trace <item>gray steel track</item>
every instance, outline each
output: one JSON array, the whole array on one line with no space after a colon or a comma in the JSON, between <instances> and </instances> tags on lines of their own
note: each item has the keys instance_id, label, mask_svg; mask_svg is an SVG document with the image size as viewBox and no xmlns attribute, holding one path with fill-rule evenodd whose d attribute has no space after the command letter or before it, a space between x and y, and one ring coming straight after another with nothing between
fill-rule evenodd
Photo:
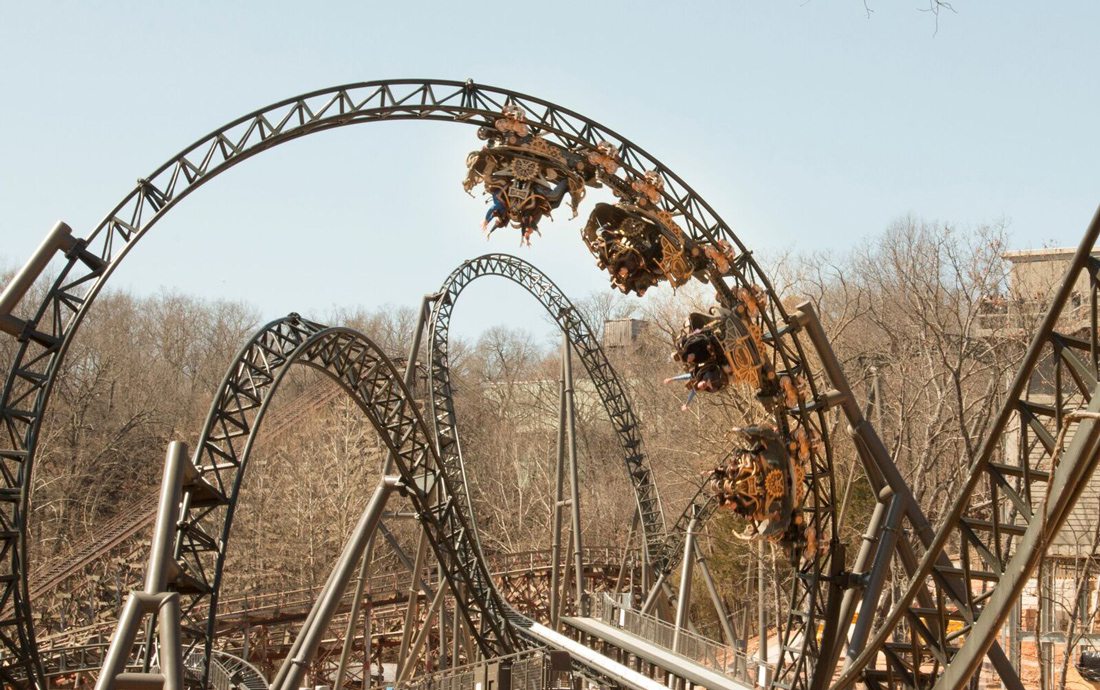
<instances>
[{"instance_id":1,"label":"gray steel track","mask_svg":"<svg viewBox=\"0 0 1100 690\"><path fill-rule=\"evenodd\" d=\"M176 555L191 576L204 584L193 592L183 612L198 611L205 619L194 622L190 645L203 645L206 657L210 654L223 567L230 540L234 510L249 457L271 398L293 363L302 364L323 372L339 384L359 406L395 457L394 467L406 486L403 491L418 514L445 581L450 585L463 615L468 619L482 653L489 657L514 651L517 642L504 605L477 550L473 532L437 453L431 435L395 367L368 338L347 328L329 328L293 315L268 324L250 340L230 367L205 424L195 456L195 464L227 500L195 508L184 496L183 538ZM434 490L441 499L437 502L430 500Z\"/></svg>"},{"instance_id":2,"label":"gray steel track","mask_svg":"<svg viewBox=\"0 0 1100 690\"><path fill-rule=\"evenodd\" d=\"M657 489L644 452L638 421L625 390L591 329L553 281L531 264L517 257L501 254L489 254L464 262L449 275L439 290L429 325L430 350L428 356L431 385L432 416L440 441L440 454L445 466L451 467L452 484L465 483L464 461L455 413L448 354L451 315L461 293L471 282L486 276L502 277L527 290L546 310L566 335L593 382L614 429L634 493L651 559L663 551L664 521Z\"/></svg>"},{"instance_id":3,"label":"gray steel track","mask_svg":"<svg viewBox=\"0 0 1100 690\"><path fill-rule=\"evenodd\" d=\"M34 460L40 431L58 371L81 323L110 276L138 241L182 199L225 170L275 146L314 133L349 125L400 119L454 122L477 127L491 125L507 102L524 110L528 123L552 142L577 150L593 150L603 140L614 144L623 166L607 183L627 195L647 170L656 172L663 184L659 206L673 215L693 240L713 243L724 238L740 253L726 275L712 265L707 274L721 301L731 305L736 288L760 286L769 297L762 323L772 365L777 372L807 377L810 393L796 407L777 411L775 422L781 433L799 425L816 431L824 441L823 454L814 456L806 480L808 498L802 515L824 544L836 545L830 446L811 366L802 345L767 277L732 230L683 180L634 143L594 121L542 99L477 83L441 80L388 80L351 84L307 93L268 106L235 120L196 141L141 180L102 220L68 251L44 300L24 320L7 318L4 331L15 334L21 343L0 397L0 569L0 609L12 608L0 621L0 681L16 687L45 683L37 658L31 604L27 595L27 519ZM793 662L783 663L775 678L784 687L806 686L818 654L816 624L827 619L825 609L831 548L798 565L783 636Z\"/></svg>"},{"instance_id":4,"label":"gray steel track","mask_svg":"<svg viewBox=\"0 0 1100 690\"><path fill-rule=\"evenodd\" d=\"M453 271L444 282L437 294L430 325L429 369L431 377L433 418L440 441L440 451L445 465L453 466L452 475L454 482L465 481L460 438L455 416L449 367L448 348L451 314L463 289L473 281L486 276L502 277L524 288L543 306L569 339L593 382L615 430L642 521L644 540L651 564L658 573L668 573L675 569L683 555L683 545L688 523L693 515L702 523L712 515L718 503L705 486L700 487L671 529L666 529L661 503L644 452L638 421L626 392L591 329L578 314L570 301L551 279L530 263L514 256L503 254L488 254L465 262Z\"/></svg>"}]
</instances>

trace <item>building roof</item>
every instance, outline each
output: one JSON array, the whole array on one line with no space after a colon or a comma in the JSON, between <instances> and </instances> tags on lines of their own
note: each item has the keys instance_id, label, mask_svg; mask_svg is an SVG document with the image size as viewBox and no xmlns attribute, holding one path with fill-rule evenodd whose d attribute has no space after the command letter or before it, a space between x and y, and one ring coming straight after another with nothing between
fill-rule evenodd
<instances>
[{"instance_id":1,"label":"building roof","mask_svg":"<svg viewBox=\"0 0 1100 690\"><path fill-rule=\"evenodd\" d=\"M1045 248L1007 251L1002 254L1003 258L1013 263L1020 263L1038 261L1068 261L1077 251L1077 247L1062 247L1060 248ZM1100 250L1093 250L1093 256L1100 256Z\"/></svg>"}]
</instances>

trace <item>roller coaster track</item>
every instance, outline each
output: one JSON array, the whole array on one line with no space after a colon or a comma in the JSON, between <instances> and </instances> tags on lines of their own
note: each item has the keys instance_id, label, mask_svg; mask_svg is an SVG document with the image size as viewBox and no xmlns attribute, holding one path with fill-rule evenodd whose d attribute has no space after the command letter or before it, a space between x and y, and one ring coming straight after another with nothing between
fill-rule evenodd
<instances>
[{"instance_id":1,"label":"roller coaster track","mask_svg":"<svg viewBox=\"0 0 1100 690\"><path fill-rule=\"evenodd\" d=\"M66 580L79 573L88 565L96 561L121 544L151 525L155 517L157 506L157 494L151 491L138 501L132 504L94 532L94 538L81 542L63 556L53 559L46 567L32 572L30 595L35 600L45 596Z\"/></svg>"},{"instance_id":2,"label":"roller coaster track","mask_svg":"<svg viewBox=\"0 0 1100 690\"><path fill-rule=\"evenodd\" d=\"M225 598L217 606L215 635L221 640L248 627L276 627L292 625L304 621L320 590L319 586L248 594ZM97 672L101 666L109 637L115 629L115 621L108 620L69 630L41 639L41 659L49 676L80 672ZM412 574L402 571L371 574L365 590L371 593L370 607L381 637L390 634L389 628L401 629L410 592L407 583ZM496 586L506 592L510 581L538 578L548 585L552 561L549 549L525 552L493 555L489 561ZM624 556L621 549L608 547L585 547L584 559L590 588L595 592L614 582L615 576L608 573L618 569ZM440 584L434 567L421 571L421 579L433 588ZM347 592L342 599L337 613L344 616L351 608L352 593ZM379 623L378 619L393 621L391 626ZM427 596L421 591L418 595L422 602ZM140 654L134 654L135 663L140 660Z\"/></svg>"},{"instance_id":3,"label":"roller coaster track","mask_svg":"<svg viewBox=\"0 0 1100 690\"><path fill-rule=\"evenodd\" d=\"M463 290L473 281L486 276L502 277L527 290L546 310L559 326L580 358L592 381L615 431L634 492L650 564L659 573L668 573L676 568L682 556L685 535L692 517L704 524L717 507L717 500L702 486L667 532L656 486L645 456L637 418L631 407L629 399L605 353L588 325L565 295L551 279L531 264L517 257L503 254L489 254L464 262L449 275L437 293L430 324L429 368L431 375L433 414L444 462L456 466L452 477L456 483L465 481L459 433L456 421L448 360L448 344L451 314Z\"/></svg>"},{"instance_id":4,"label":"roller coaster track","mask_svg":"<svg viewBox=\"0 0 1100 690\"><path fill-rule=\"evenodd\" d=\"M230 540L233 512L251 450L272 395L293 363L297 362L327 373L344 388L378 430L386 447L395 454L395 465L405 484L404 490L419 516L445 581L454 589L459 606L472 629L479 631L476 642L485 655L511 651L517 644L504 616L505 609L478 554L473 534L456 502L416 406L390 361L368 339L348 329L330 328L293 316L273 322L256 334L240 352L219 389L196 450L195 464L220 495L212 497L194 497L184 493L181 538L177 546L177 558L184 566L184 615L189 619L206 618L184 628L184 638L210 652L226 550ZM429 494L440 492L443 497L439 504L430 503Z\"/></svg>"},{"instance_id":5,"label":"roller coaster track","mask_svg":"<svg viewBox=\"0 0 1100 690\"><path fill-rule=\"evenodd\" d=\"M233 513L251 450L274 392L295 363L311 367L331 376L359 406L392 454L404 497L411 502L434 555L441 581L445 582L481 653L488 659L529 646L556 645L571 652L574 665L587 676L606 683L637 676L635 687L649 687L649 680L594 652L578 655L576 643L528 619L503 601L477 548L476 538L417 406L391 361L365 336L347 328L328 328L294 314L265 326L244 346L220 387L203 430L194 462L204 480L198 489L184 488L175 559L183 568L170 585L180 593L185 620L182 631L186 658L200 654L209 670L222 572L231 533Z\"/></svg>"},{"instance_id":6,"label":"roller coaster track","mask_svg":"<svg viewBox=\"0 0 1100 690\"><path fill-rule=\"evenodd\" d=\"M606 140L616 149L623 166L604 183L630 198L632 184L651 172L663 182L657 203L661 211L674 215L689 236L703 244L726 240L739 254L727 272L710 265L707 275L722 302L732 306L736 289L761 288L769 298L761 321L772 367L778 374L805 377L809 390L798 393L798 405L777 409L773 423L782 435L796 427L815 432L825 442L820 454L816 450L805 479L807 498L800 517L826 547L837 547L831 453L823 412L828 402L817 392L813 369L793 324L765 275L741 241L702 198L679 177L637 145L589 118L536 97L475 83L437 80L391 80L351 84L304 94L250 113L196 141L145 177L82 240L69 237L47 251L65 250L54 282L38 306L0 315L0 330L20 340L0 401L0 554L0 610L11 600L14 614L0 621L0 643L3 653L0 681L18 686L43 680L42 670L37 660L26 567L28 502L39 433L56 377L81 323L111 275L136 244L177 203L225 170L281 143L342 126L392 120L448 121L477 127L491 125L506 104L523 111L528 124L550 141L575 150L590 151ZM817 623L833 626L826 610L828 598L838 593L834 575L841 567L830 560L836 549L824 547L796 566L783 633L786 650L774 680L781 687L807 688L819 655ZM485 639L510 648L506 622L486 623L500 612L494 611L480 622L495 628Z\"/></svg>"},{"instance_id":7,"label":"roller coaster track","mask_svg":"<svg viewBox=\"0 0 1100 690\"><path fill-rule=\"evenodd\" d=\"M490 127L507 104L523 113L528 124L548 141L582 153L610 141L623 165L603 182L626 199L648 171L663 182L657 204L701 244L728 241L738 252L728 271L710 265L705 273L723 305L732 306L736 290L761 288L768 298L762 323L766 355L777 374L804 377L809 389L797 392L797 404L778 408L772 421L783 436L797 428L817 433L825 443L812 459L804 480L808 498L799 516L826 546L796 565L782 633L780 663L772 682L775 687L819 690L833 683L829 649L821 641L842 640L849 625L834 614L841 591L858 589L866 573L843 573L834 518L831 448L823 414L832 401L821 392L800 337L803 322L787 312L745 245L688 184L635 144L588 118L538 98L469 81L394 80L358 83L302 94L243 116L195 142L144 178L83 238L72 237L63 225L37 258L55 257L59 269L41 304L16 307L26 288L0 316L0 330L20 343L0 397L0 609L11 613L0 618L0 682L15 687L45 683L35 638L27 565L27 518L39 434L59 371L80 325L110 276L143 236L182 199L225 170L279 144L336 127L391 120L429 120ZM906 535L878 549L876 569L896 558L910 575L903 594L890 611L874 621L872 635L862 649L853 650L835 687L845 690L853 685L958 688L973 676L984 655L998 653L995 635L1054 531L1063 523L1100 454L1097 320L1098 262L1090 256L1100 227L1100 215L1094 221L1030 347L1009 396L941 527L934 533L911 506L883 510L885 529ZM423 518L431 546L486 655L506 653L532 638L532 625L501 602L480 560L470 515L415 408L390 363L371 343L354 332L287 318L261 334L225 382L196 460L218 491L186 498L187 517L177 555L189 566L175 585L189 600L188 614L214 614L227 534L240 477L273 380L291 359L326 371L351 392L397 456L406 489ZM1088 284L1091 325L1086 336L1063 331L1058 321L1080 275ZM1049 361L1057 383L1054 405L1028 399L1028 381ZM1005 458L998 452L1004 432L1014 425L1021 429L1020 458ZM193 644L208 640L210 627L185 630ZM430 505L426 496L443 489L449 502ZM47 265L36 260L30 273L32 282ZM999 668L1011 685L1019 684L1009 669ZM647 551L656 547L655 534L646 533ZM1032 451L1044 455L1038 464L1029 459ZM683 533L675 526L665 537Z\"/></svg>"},{"instance_id":8,"label":"roller coaster track","mask_svg":"<svg viewBox=\"0 0 1100 690\"><path fill-rule=\"evenodd\" d=\"M615 431L634 492L646 546L652 559L661 553L664 536L664 520L657 489L643 451L638 419L632 409L627 395L593 332L561 290L543 273L526 261L510 255L490 254L464 262L448 276L438 292L429 327L432 418L440 441L440 451L444 464L452 468L451 476L454 486L465 485L464 463L455 412L448 353L451 315L461 293L474 280L487 276L502 277L523 288L536 298L561 329L580 358L594 385ZM656 568L664 570L666 563L655 563Z\"/></svg>"}]
</instances>

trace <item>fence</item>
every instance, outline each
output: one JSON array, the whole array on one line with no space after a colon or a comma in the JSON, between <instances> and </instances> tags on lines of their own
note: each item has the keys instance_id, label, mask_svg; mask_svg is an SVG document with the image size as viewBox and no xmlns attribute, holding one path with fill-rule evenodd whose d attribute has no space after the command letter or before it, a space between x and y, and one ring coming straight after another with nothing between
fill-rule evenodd
<instances>
[{"instance_id":1,"label":"fence","mask_svg":"<svg viewBox=\"0 0 1100 690\"><path fill-rule=\"evenodd\" d=\"M253 665L242 659L224 652L214 650L211 654L208 681L208 690L267 690L268 685L261 672ZM195 649L184 661L184 666L191 679L201 679L203 670L203 653Z\"/></svg>"},{"instance_id":2,"label":"fence","mask_svg":"<svg viewBox=\"0 0 1100 690\"><path fill-rule=\"evenodd\" d=\"M534 648L491 660L493 665L510 666L511 690L544 690L544 678L545 648ZM489 664L484 661L441 671L417 678L400 686L398 690L469 690L484 678Z\"/></svg>"},{"instance_id":3,"label":"fence","mask_svg":"<svg viewBox=\"0 0 1100 690\"><path fill-rule=\"evenodd\" d=\"M755 684L758 662L749 659L745 652L722 644L686 630L679 631L679 642L675 650L673 646L676 629L674 625L653 616L641 613L605 594L599 600L595 615L607 624L616 627L666 650L671 651L750 685Z\"/></svg>"}]
</instances>

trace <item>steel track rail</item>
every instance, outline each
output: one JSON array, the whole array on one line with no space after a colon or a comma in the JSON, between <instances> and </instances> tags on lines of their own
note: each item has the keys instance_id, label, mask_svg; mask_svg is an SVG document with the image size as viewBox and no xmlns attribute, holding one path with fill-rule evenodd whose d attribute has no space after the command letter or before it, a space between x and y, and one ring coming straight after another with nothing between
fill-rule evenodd
<instances>
[{"instance_id":1,"label":"steel track rail","mask_svg":"<svg viewBox=\"0 0 1100 690\"><path fill-rule=\"evenodd\" d=\"M268 324L253 336L231 364L215 398L199 439L193 463L204 478L203 487L212 486L215 491L184 489L178 539L174 555L184 570L173 582L183 601L185 657L198 649L206 659L211 654L224 562L231 539L234 512L250 455L273 396L294 364L306 365L325 373L344 389L378 431L384 444L394 453L394 466L406 486L403 490L412 503L436 557L442 579L450 586L460 611L467 618L482 654L490 657L512 651L518 643L509 623L512 610L504 605L479 554L470 528L440 463L432 439L411 396L392 363L369 339L350 329L332 328L292 315Z\"/></svg>"},{"instance_id":2,"label":"steel track rail","mask_svg":"<svg viewBox=\"0 0 1100 690\"><path fill-rule=\"evenodd\" d=\"M694 515L703 524L717 508L717 501L705 487L700 487L671 529L666 528L661 504L644 451L638 421L625 390L591 329L557 285L535 266L517 257L504 254L488 254L465 262L449 275L437 293L430 324L429 372L431 376L433 420L440 439L440 450L445 464L453 465L452 474L456 482L465 482L464 463L461 456L461 443L455 415L449 366L448 349L451 314L460 295L471 282L486 276L502 277L527 290L547 311L566 335L579 356L595 386L605 410L614 427L642 521L644 541L653 568L659 573L669 573L677 567L683 554L683 545L688 523Z\"/></svg>"},{"instance_id":3,"label":"steel track rail","mask_svg":"<svg viewBox=\"0 0 1100 690\"><path fill-rule=\"evenodd\" d=\"M830 443L809 359L766 275L731 229L689 185L639 146L602 125L571 110L529 95L470 82L407 79L363 82L306 93L254 111L215 130L179 152L139 182L84 238L65 245L65 254L44 300L35 308L4 316L0 328L21 342L0 398L0 610L11 600L15 614L0 621L0 680L15 686L45 682L37 658L27 580L27 517L39 432L58 372L84 317L114 271L142 237L181 200L224 171L279 144L338 127L390 120L450 121L479 127L492 124L507 103L523 109L528 123L550 141L575 149L589 151L605 140L617 148L623 167L606 183L626 194L648 169L664 182L658 206L675 216L688 235L700 242L728 241L740 253L733 267L725 275L712 266L707 274L721 301L731 305L736 288L758 286L769 295L762 326L774 370L807 378L809 390L796 407L777 411L775 422L782 434L797 426L815 430L824 442L822 453L815 455L806 476L807 502L802 515L824 544L837 545ZM828 620L825 609L831 549L824 549L797 567L783 635L789 654L775 676L778 686L806 687L817 655L817 623Z\"/></svg>"},{"instance_id":4,"label":"steel track rail","mask_svg":"<svg viewBox=\"0 0 1100 690\"><path fill-rule=\"evenodd\" d=\"M505 615L506 609L477 550L473 534L437 454L431 435L394 365L369 339L350 329L329 328L293 315L269 324L250 340L228 371L200 437L194 461L206 480L224 496L225 501L193 501L185 493L181 537L176 554L191 580L202 584L193 588L184 604L184 616L193 611L205 614L205 619L184 632L184 639L210 653L223 568L237 499L249 456L272 396L294 363L310 366L328 375L344 389L378 431L385 446L394 453L394 466L405 485L404 491L418 515L440 569L441 578L451 587L460 611L467 618L482 654L490 656L511 652L518 644ZM442 499L437 503L429 499L434 490Z\"/></svg>"},{"instance_id":5,"label":"steel track rail","mask_svg":"<svg viewBox=\"0 0 1100 690\"><path fill-rule=\"evenodd\" d=\"M465 466L455 411L449 363L449 337L451 316L458 299L467 286L479 278L494 276L506 279L528 291L556 322L580 358L593 383L615 431L641 520L646 547L652 559L662 552L665 525L658 492L644 451L638 421L626 392L593 332L565 295L551 279L531 264L517 257L503 254L489 254L464 262L447 277L437 294L429 325L430 348L428 358L431 381L431 416L440 441L441 460L449 467L454 485L466 485Z\"/></svg>"}]
</instances>

